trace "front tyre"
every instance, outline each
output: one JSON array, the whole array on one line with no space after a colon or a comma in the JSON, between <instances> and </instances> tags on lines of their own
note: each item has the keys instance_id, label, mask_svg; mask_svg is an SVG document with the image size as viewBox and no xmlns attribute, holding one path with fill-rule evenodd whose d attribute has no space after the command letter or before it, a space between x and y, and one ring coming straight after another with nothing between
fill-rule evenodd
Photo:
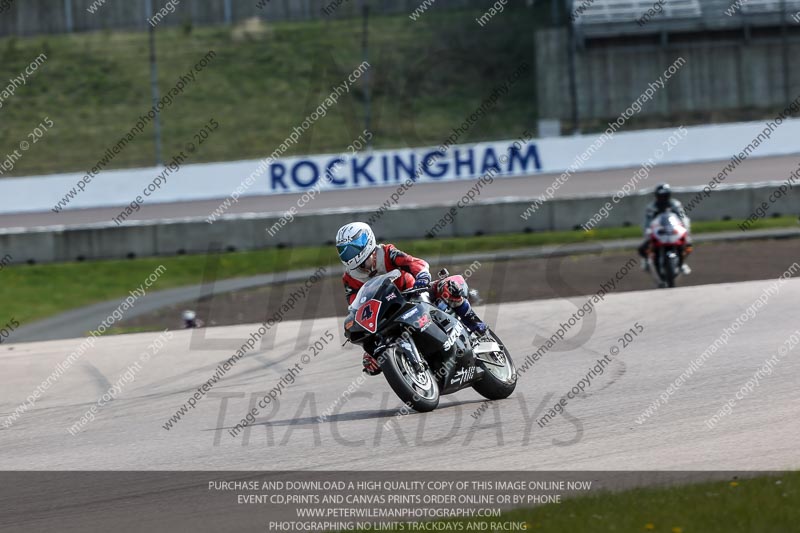
<instances>
[{"instance_id":1,"label":"front tyre","mask_svg":"<svg viewBox=\"0 0 800 533\"><path fill-rule=\"evenodd\" d=\"M489 329L487 333L493 350L476 354L476 365L484 370L483 378L473 385L473 389L486 398L490 400L504 399L511 395L515 389L517 381L517 373L509 352L497 335ZM480 343L476 346L476 350L481 351Z\"/></svg>"},{"instance_id":2,"label":"front tyre","mask_svg":"<svg viewBox=\"0 0 800 533\"><path fill-rule=\"evenodd\" d=\"M417 372L410 363L404 353L395 346L391 346L385 350L379 359L380 365L384 375L391 388L406 405L419 412L428 412L433 410L439 405L439 391L438 386L429 369L422 372Z\"/></svg>"},{"instance_id":3,"label":"front tyre","mask_svg":"<svg viewBox=\"0 0 800 533\"><path fill-rule=\"evenodd\" d=\"M670 252L665 255L665 277L665 281L668 288L675 288L675 280L677 276L677 273L680 267L679 264L679 259L674 252Z\"/></svg>"}]
</instances>

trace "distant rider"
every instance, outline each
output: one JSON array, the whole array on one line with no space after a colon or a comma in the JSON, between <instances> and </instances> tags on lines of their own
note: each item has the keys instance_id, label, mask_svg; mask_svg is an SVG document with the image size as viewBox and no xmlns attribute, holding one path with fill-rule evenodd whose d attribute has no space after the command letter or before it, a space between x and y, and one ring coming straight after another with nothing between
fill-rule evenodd
<instances>
[{"instance_id":1,"label":"distant rider","mask_svg":"<svg viewBox=\"0 0 800 533\"><path fill-rule=\"evenodd\" d=\"M453 309L470 332L484 333L488 326L478 318L468 300L468 287L463 277L459 275L449 276L432 283L428 263L403 252L391 244L377 244L374 233L367 223L355 222L343 226L337 231L336 244L339 257L345 268L343 283L348 304L352 303L358 291L367 280L377 275L400 269L401 275L394 282L401 291L413 288L429 287L433 301L443 303ZM376 359L369 353L365 352L362 361L366 374L375 375L380 374L380 368Z\"/></svg>"},{"instance_id":2,"label":"distant rider","mask_svg":"<svg viewBox=\"0 0 800 533\"><path fill-rule=\"evenodd\" d=\"M641 264L644 271L649 270L649 264L647 258L648 250L650 243L650 238L646 234L651 222L660 214L668 210L677 215L687 230L687 243L682 251L681 260L681 270L683 274L687 275L691 273L691 269L685 261L693 249L691 242L690 231L690 220L685 211L682 205L678 200L671 198L671 186L665 182L656 187L654 201L646 207L643 229L645 233L645 239L638 249L639 254L642 258Z\"/></svg>"},{"instance_id":3,"label":"distant rider","mask_svg":"<svg viewBox=\"0 0 800 533\"><path fill-rule=\"evenodd\" d=\"M198 328L203 327L203 322L196 317L195 311L191 310L185 310L182 314L183 326L185 329Z\"/></svg>"}]
</instances>

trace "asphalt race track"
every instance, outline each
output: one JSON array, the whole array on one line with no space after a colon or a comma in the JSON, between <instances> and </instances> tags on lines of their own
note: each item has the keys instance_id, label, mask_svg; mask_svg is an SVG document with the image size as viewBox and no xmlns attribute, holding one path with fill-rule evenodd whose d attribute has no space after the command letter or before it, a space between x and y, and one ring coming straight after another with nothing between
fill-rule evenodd
<instances>
[{"instance_id":1,"label":"asphalt race track","mask_svg":"<svg viewBox=\"0 0 800 533\"><path fill-rule=\"evenodd\" d=\"M787 352L712 430L704 425L799 328L795 310L800 297L800 281L789 280L751 317L746 317L720 347L641 425L636 418L776 281L758 281L608 295L520 377L516 392L507 400L492 403L479 415L482 398L470 389L443 398L438 411L396 417L400 403L382 377L368 378L346 402L341 395L360 374L360 349L342 346L336 319L282 323L265 335L265 345L246 355L168 431L162 426L236 349L257 327L250 325L176 332L159 353L141 364L133 379L74 437L67 431L133 364L159 334L147 333L101 338L7 429L7 416L80 344L80 339L6 345L0 346L0 411L0 470L489 470L761 470L798 468L800 348ZM510 347L518 366L534 351L533 336L549 337L588 300L581 298L512 303L480 310ZM612 347L619 352L580 397L569 399L563 414L541 427L536 421L591 370ZM255 424L235 438L227 432L280 381L284 384L277 399L257 414ZM336 336L315 358L308 347L328 332ZM620 338L638 322L643 329L625 348ZM193 334L195 345L226 342L228 349L190 348ZM284 376L294 364L302 365L292 384ZM324 422L317 417L337 401L339 406Z\"/></svg>"},{"instance_id":2,"label":"asphalt race track","mask_svg":"<svg viewBox=\"0 0 800 533\"><path fill-rule=\"evenodd\" d=\"M0 216L0 228L106 223L119 213L119 207L110 207L53 212L8 214ZM660 181L666 181L675 187L706 185L730 161L711 162L657 166L651 173L648 180L641 183L639 188L653 188ZM577 172L557 190L555 197L583 194L614 193L629 181L638 168ZM780 156L776 157L752 158L745 161L726 180L726 184L754 183L768 181L784 181L797 167L797 156ZM374 188L324 192L299 212L355 207L370 209L379 207L393 191L393 187L374 187ZM498 179L481 193L481 200L506 197L525 198L539 197L553 183L558 174L542 174L533 176ZM464 180L463 182L421 183L406 191L399 206L452 204L478 180ZM189 217L206 217L219 207L221 199L176 203L147 203L129 218L134 220L171 219ZM246 213L283 213L299 199L300 194L277 195L245 197L228 209L227 214Z\"/></svg>"}]
</instances>

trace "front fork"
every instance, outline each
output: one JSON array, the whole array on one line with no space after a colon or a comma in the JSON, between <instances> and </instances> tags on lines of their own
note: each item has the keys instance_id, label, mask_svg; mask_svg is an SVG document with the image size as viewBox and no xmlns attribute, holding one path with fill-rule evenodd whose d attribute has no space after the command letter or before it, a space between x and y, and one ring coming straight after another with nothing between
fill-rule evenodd
<instances>
[{"instance_id":1,"label":"front fork","mask_svg":"<svg viewBox=\"0 0 800 533\"><path fill-rule=\"evenodd\" d=\"M426 361L422 357L416 345L407 330L397 339L396 343L397 347L401 350L403 355L407 360L415 371L419 373L425 372L428 368Z\"/></svg>"},{"instance_id":2,"label":"front fork","mask_svg":"<svg viewBox=\"0 0 800 533\"><path fill-rule=\"evenodd\" d=\"M668 264L669 252L666 248L660 248L656 249L651 247L648 252L648 259L650 266L650 273L656 283L661 283L664 279L664 268L672 268L672 265ZM680 267L688 254L685 250L688 248L691 253L691 246L684 248L683 254L677 246L675 251L678 261L676 276L680 274ZM659 259L663 264L659 265Z\"/></svg>"},{"instance_id":3,"label":"front fork","mask_svg":"<svg viewBox=\"0 0 800 533\"><path fill-rule=\"evenodd\" d=\"M653 279L656 284L660 284L662 281L660 270L660 266L658 263L658 252L654 247L650 246L647 253L647 259L650 265L649 271Z\"/></svg>"}]
</instances>

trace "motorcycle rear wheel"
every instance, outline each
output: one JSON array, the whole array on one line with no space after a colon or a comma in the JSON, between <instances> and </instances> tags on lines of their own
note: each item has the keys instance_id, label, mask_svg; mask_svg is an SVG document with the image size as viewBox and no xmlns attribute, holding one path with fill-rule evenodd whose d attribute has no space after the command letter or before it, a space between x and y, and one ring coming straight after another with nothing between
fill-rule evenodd
<instances>
[{"instance_id":1,"label":"motorcycle rear wheel","mask_svg":"<svg viewBox=\"0 0 800 533\"><path fill-rule=\"evenodd\" d=\"M416 372L402 352L393 346L386 349L380 358L382 371L391 388L406 405L418 412L426 412L433 411L438 405L440 396L438 385L428 368L423 372Z\"/></svg>"}]
</instances>

